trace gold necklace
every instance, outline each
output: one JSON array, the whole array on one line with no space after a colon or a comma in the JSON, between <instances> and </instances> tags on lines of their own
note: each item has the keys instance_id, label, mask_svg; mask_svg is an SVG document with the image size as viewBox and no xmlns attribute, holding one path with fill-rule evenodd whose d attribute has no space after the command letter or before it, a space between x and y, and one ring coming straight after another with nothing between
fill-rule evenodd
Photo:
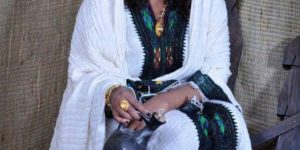
<instances>
[{"instance_id":1,"label":"gold necklace","mask_svg":"<svg viewBox=\"0 0 300 150\"><path fill-rule=\"evenodd\" d=\"M166 10L167 5L164 5L164 7L160 15L161 16L156 17L156 23L155 28L156 36L160 37L162 34L164 30L164 18Z\"/></svg>"}]
</instances>

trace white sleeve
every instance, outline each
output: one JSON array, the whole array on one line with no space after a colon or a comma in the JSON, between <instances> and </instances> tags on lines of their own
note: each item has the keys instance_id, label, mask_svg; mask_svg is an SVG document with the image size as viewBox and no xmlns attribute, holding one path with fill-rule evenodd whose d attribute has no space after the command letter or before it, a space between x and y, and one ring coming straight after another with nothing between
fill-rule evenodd
<instances>
[{"instance_id":1,"label":"white sleeve","mask_svg":"<svg viewBox=\"0 0 300 150\"><path fill-rule=\"evenodd\" d=\"M126 84L127 75L123 67L119 61L118 56L120 56L116 51L114 32L110 15L113 7L110 0L84 0L80 8L77 18L71 44L71 49L69 59L68 82L64 95L51 144L50 150L59 149L102 149L105 136L105 117L104 113L105 97L105 93L108 88L115 84Z\"/></svg>"},{"instance_id":2,"label":"white sleeve","mask_svg":"<svg viewBox=\"0 0 300 150\"><path fill-rule=\"evenodd\" d=\"M217 75L222 81L226 83L231 74L230 69L229 71L230 63L230 48L228 24L227 12L225 2L224 0L212 0L212 2L209 22L208 37L207 43L208 52L204 60L204 64L202 69L210 75L216 76Z\"/></svg>"},{"instance_id":3,"label":"white sleeve","mask_svg":"<svg viewBox=\"0 0 300 150\"><path fill-rule=\"evenodd\" d=\"M226 5L224 0L212 0L210 15L209 22L209 26L207 36L208 37L207 41L207 45L208 51L204 60L203 67L202 65L201 71L209 76L216 84L220 86L227 95L232 102L241 109L240 105L236 101L231 91L227 85L227 81L231 74L230 68L230 48L228 22L227 12Z\"/></svg>"}]
</instances>

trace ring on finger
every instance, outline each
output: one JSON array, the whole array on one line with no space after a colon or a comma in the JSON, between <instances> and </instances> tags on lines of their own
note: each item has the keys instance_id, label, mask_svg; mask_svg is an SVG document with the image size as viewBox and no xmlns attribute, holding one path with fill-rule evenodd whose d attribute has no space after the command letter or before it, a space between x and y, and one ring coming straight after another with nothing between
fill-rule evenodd
<instances>
[{"instance_id":1,"label":"ring on finger","mask_svg":"<svg viewBox=\"0 0 300 150\"><path fill-rule=\"evenodd\" d=\"M128 100L124 99L120 101L120 107L123 111L127 112L129 108L130 104L129 104Z\"/></svg>"}]
</instances>

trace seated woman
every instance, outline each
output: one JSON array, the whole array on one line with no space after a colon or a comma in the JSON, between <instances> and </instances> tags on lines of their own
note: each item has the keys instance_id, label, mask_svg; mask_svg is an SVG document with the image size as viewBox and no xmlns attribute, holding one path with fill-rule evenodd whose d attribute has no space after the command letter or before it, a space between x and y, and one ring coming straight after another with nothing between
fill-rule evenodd
<instances>
[{"instance_id":1,"label":"seated woman","mask_svg":"<svg viewBox=\"0 0 300 150\"><path fill-rule=\"evenodd\" d=\"M227 80L231 74L229 68L230 64L229 33L227 23L227 13L224 0L106 0L84 0L79 11L73 35L69 60L68 80L50 149L57 149L61 150L68 149L102 149L106 139L119 123L123 124L133 130L142 130L145 126L138 113L149 114L163 110L166 117L166 123L156 130L148 142L147 149L220 149L224 150L235 149L251 149L249 137L245 122L241 113L241 108L226 84ZM195 109L190 109L185 105L193 105ZM153 97L142 99L148 95Z\"/></svg>"}]
</instances>

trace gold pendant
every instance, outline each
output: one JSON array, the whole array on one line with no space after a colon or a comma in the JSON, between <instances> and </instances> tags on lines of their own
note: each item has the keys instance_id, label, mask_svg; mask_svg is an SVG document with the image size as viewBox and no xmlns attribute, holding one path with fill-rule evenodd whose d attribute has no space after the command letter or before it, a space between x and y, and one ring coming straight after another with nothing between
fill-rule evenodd
<instances>
[{"instance_id":1,"label":"gold pendant","mask_svg":"<svg viewBox=\"0 0 300 150\"><path fill-rule=\"evenodd\" d=\"M161 21L157 21L156 26L155 24L155 28L156 36L160 37L161 36L163 31L164 31L164 29L163 25Z\"/></svg>"}]
</instances>

